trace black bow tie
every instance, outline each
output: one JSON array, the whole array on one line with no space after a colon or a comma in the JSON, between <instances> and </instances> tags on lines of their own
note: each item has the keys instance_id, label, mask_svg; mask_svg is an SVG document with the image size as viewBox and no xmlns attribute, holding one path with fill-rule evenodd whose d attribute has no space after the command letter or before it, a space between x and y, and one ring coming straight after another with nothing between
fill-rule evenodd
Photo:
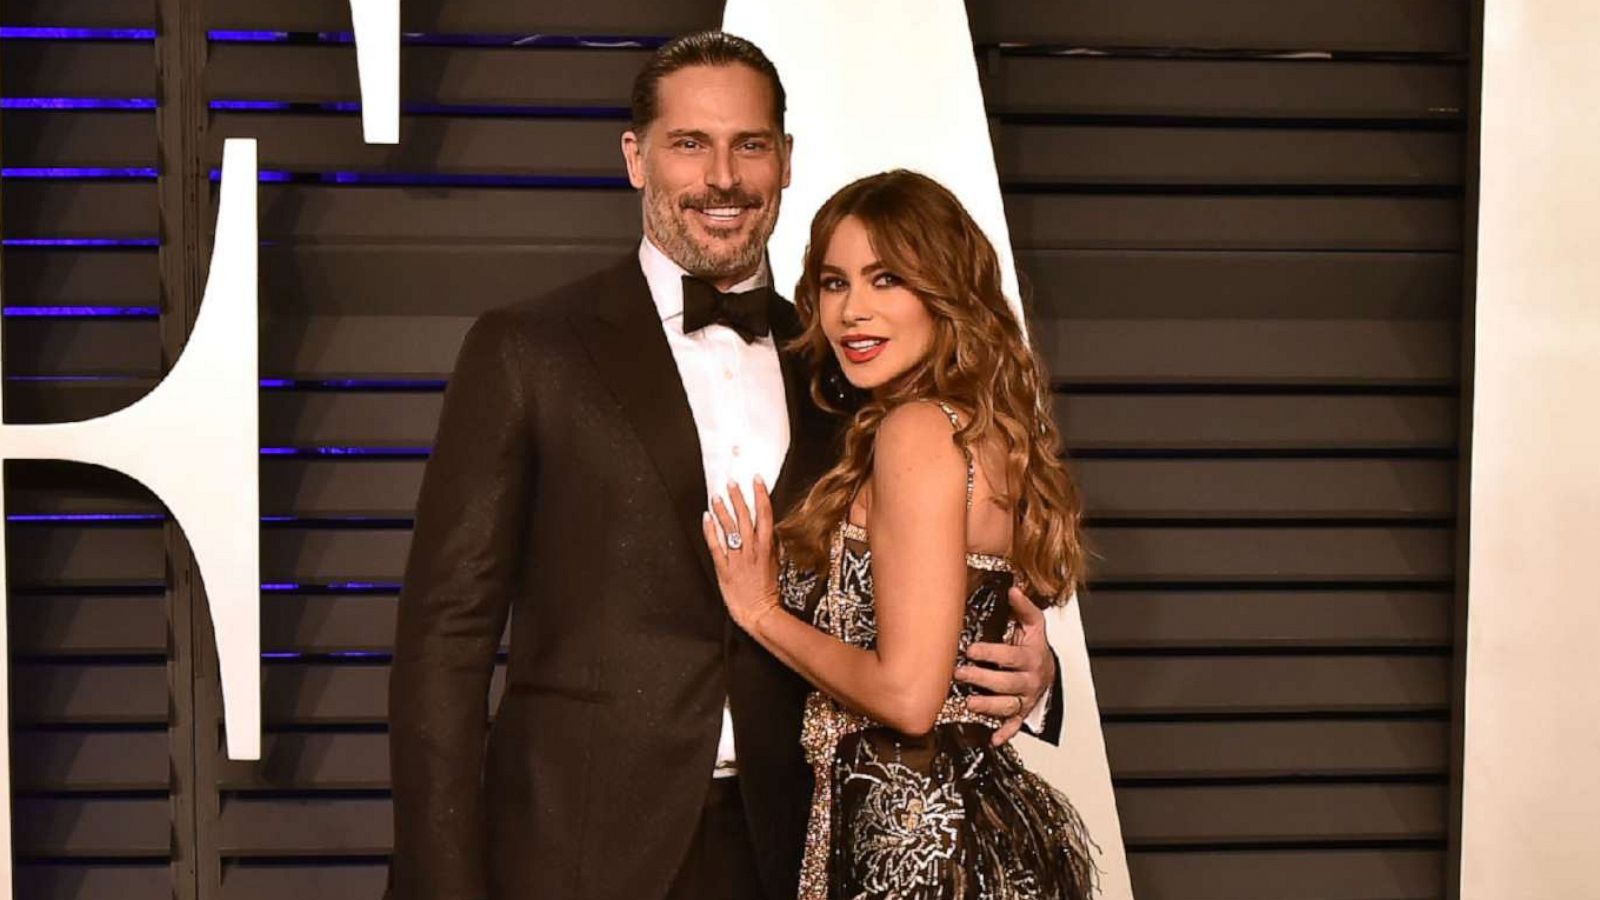
<instances>
[{"instance_id":1,"label":"black bow tie","mask_svg":"<svg viewBox=\"0 0 1600 900\"><path fill-rule=\"evenodd\" d=\"M748 343L769 334L768 304L773 294L769 286L736 293L723 293L707 282L686 274L682 279L684 304L683 330L686 335L712 324L721 324L733 329Z\"/></svg>"}]
</instances>

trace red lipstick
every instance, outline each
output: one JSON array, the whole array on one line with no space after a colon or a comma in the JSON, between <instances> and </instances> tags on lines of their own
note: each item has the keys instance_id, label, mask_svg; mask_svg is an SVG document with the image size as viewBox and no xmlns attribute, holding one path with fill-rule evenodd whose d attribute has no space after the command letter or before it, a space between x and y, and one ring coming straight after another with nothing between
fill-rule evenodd
<instances>
[{"instance_id":1,"label":"red lipstick","mask_svg":"<svg viewBox=\"0 0 1600 900\"><path fill-rule=\"evenodd\" d=\"M870 335L853 333L842 336L839 341L840 349L847 360L853 364L864 364L879 356L887 345L889 339Z\"/></svg>"}]
</instances>

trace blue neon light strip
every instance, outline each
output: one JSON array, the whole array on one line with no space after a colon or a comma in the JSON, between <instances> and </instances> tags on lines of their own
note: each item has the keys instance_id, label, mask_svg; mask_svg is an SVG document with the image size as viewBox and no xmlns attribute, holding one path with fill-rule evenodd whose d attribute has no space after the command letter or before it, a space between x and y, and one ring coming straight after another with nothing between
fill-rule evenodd
<instances>
[{"instance_id":1,"label":"blue neon light strip","mask_svg":"<svg viewBox=\"0 0 1600 900\"><path fill-rule=\"evenodd\" d=\"M392 658L392 653L385 651L343 651L321 652L286 652L275 651L261 653L262 660L337 659L386 660Z\"/></svg>"},{"instance_id":2,"label":"blue neon light strip","mask_svg":"<svg viewBox=\"0 0 1600 900\"><path fill-rule=\"evenodd\" d=\"M314 516L269 515L259 517L263 524L284 525L300 525L308 527L329 526L371 526L393 528L411 527L412 520L409 516L389 515L328 515Z\"/></svg>"},{"instance_id":3,"label":"blue neon light strip","mask_svg":"<svg viewBox=\"0 0 1600 900\"><path fill-rule=\"evenodd\" d=\"M408 33L403 36L403 43L533 47L575 47L599 49L655 49L670 39L665 36L462 34L434 34ZM154 41L158 35L155 29L104 29L48 27L0 27L0 40L87 40ZM281 43L293 40L303 35L284 31L246 30L215 30L207 32L210 41L226 43ZM319 44L353 44L353 33L349 32L304 33L303 37L314 37Z\"/></svg>"},{"instance_id":4,"label":"blue neon light strip","mask_svg":"<svg viewBox=\"0 0 1600 900\"><path fill-rule=\"evenodd\" d=\"M0 40L100 40L147 41L156 39L158 33L152 29L104 29L45 27L0 27Z\"/></svg>"},{"instance_id":5,"label":"blue neon light strip","mask_svg":"<svg viewBox=\"0 0 1600 900\"><path fill-rule=\"evenodd\" d=\"M625 176L581 176L458 174L419 174L376 172L337 172L325 174L322 178L335 184L356 185L387 185L549 187L556 188L569 187L611 188L629 186Z\"/></svg>"},{"instance_id":6,"label":"blue neon light strip","mask_svg":"<svg viewBox=\"0 0 1600 900\"><path fill-rule=\"evenodd\" d=\"M57 306L53 307L9 306L2 309L5 317L34 318L151 318L160 316L160 309L153 307Z\"/></svg>"},{"instance_id":7,"label":"blue neon light strip","mask_svg":"<svg viewBox=\"0 0 1600 900\"><path fill-rule=\"evenodd\" d=\"M160 172L157 168L93 167L7 167L0 170L0 177L11 179L53 179L76 180L103 179L156 179Z\"/></svg>"},{"instance_id":8,"label":"blue neon light strip","mask_svg":"<svg viewBox=\"0 0 1600 900\"><path fill-rule=\"evenodd\" d=\"M261 110L286 110L292 108L293 104L282 101L233 100L211 100L208 105L211 110L246 110L250 111Z\"/></svg>"},{"instance_id":9,"label":"blue neon light strip","mask_svg":"<svg viewBox=\"0 0 1600 900\"><path fill-rule=\"evenodd\" d=\"M399 582L353 581L341 581L322 584L305 584L294 582L271 582L262 584L263 592L288 593L306 591L346 592L359 593L385 593L397 591L402 587Z\"/></svg>"},{"instance_id":10,"label":"blue neon light strip","mask_svg":"<svg viewBox=\"0 0 1600 900\"><path fill-rule=\"evenodd\" d=\"M420 458L426 458L431 450L425 447L365 447L343 446L316 446L314 447L262 447L260 453L265 456L307 458L330 457Z\"/></svg>"},{"instance_id":11,"label":"blue neon light strip","mask_svg":"<svg viewBox=\"0 0 1600 900\"><path fill-rule=\"evenodd\" d=\"M160 240L155 238L7 238L0 241L0 246L11 247L64 247L87 248L137 247L160 247Z\"/></svg>"},{"instance_id":12,"label":"blue neon light strip","mask_svg":"<svg viewBox=\"0 0 1600 900\"><path fill-rule=\"evenodd\" d=\"M268 390L328 390L343 391L350 390L384 392L431 392L443 390L446 384L444 379L348 379L304 380L273 378L259 380L259 387ZM146 383L152 379L149 375L39 374L5 375L4 381L27 382L109 382Z\"/></svg>"},{"instance_id":13,"label":"blue neon light strip","mask_svg":"<svg viewBox=\"0 0 1600 900\"><path fill-rule=\"evenodd\" d=\"M655 49L670 39L664 36L560 35L533 34L529 35L499 34L404 33L401 42L410 45L450 45L610 49ZM293 33L284 31L214 30L207 33L210 41L222 43L284 43L295 41L324 44L350 44L354 42L353 32L338 31Z\"/></svg>"},{"instance_id":14,"label":"blue neon light strip","mask_svg":"<svg viewBox=\"0 0 1600 900\"><path fill-rule=\"evenodd\" d=\"M157 101L152 98L66 98L44 97L8 97L0 99L0 109L24 110L28 109L67 110L152 110L158 107Z\"/></svg>"},{"instance_id":15,"label":"blue neon light strip","mask_svg":"<svg viewBox=\"0 0 1600 900\"><path fill-rule=\"evenodd\" d=\"M166 515L159 513L77 513L75 514L8 514L5 518L7 522L18 523L83 523L88 522L101 523L124 522L161 522L166 520Z\"/></svg>"},{"instance_id":16,"label":"blue neon light strip","mask_svg":"<svg viewBox=\"0 0 1600 900\"><path fill-rule=\"evenodd\" d=\"M505 174L370 172L296 172L281 170L259 170L258 178L259 183L293 183L317 185L421 186L497 187L592 188L621 188L629 185L625 176L510 175ZM220 168L209 171L209 180L214 183L220 182Z\"/></svg>"},{"instance_id":17,"label":"blue neon light strip","mask_svg":"<svg viewBox=\"0 0 1600 900\"><path fill-rule=\"evenodd\" d=\"M272 390L304 390L308 389L337 390L389 391L422 392L443 390L446 384L445 379L324 379L320 380L272 378L260 380L260 388Z\"/></svg>"},{"instance_id":18,"label":"blue neon light strip","mask_svg":"<svg viewBox=\"0 0 1600 900\"><path fill-rule=\"evenodd\" d=\"M617 106L555 106L541 105L406 103L401 105L401 113L408 115L439 115L570 118L625 119L630 113L629 108ZM217 111L280 112L288 111L334 113L360 113L362 106L359 101L299 102L272 100L223 100L209 101L209 108Z\"/></svg>"},{"instance_id":19,"label":"blue neon light strip","mask_svg":"<svg viewBox=\"0 0 1600 900\"><path fill-rule=\"evenodd\" d=\"M15 523L40 524L69 523L156 523L168 521L166 513L22 513L5 515L5 521ZM410 528L413 520L404 516L365 516L361 515L306 517L273 515L259 517L262 524L301 524L307 527L326 526L376 526L392 528ZM385 582L340 582L345 590L369 590L384 589Z\"/></svg>"},{"instance_id":20,"label":"blue neon light strip","mask_svg":"<svg viewBox=\"0 0 1600 900\"><path fill-rule=\"evenodd\" d=\"M292 183L316 185L397 186L514 187L572 188L621 188L629 185L625 176L579 176L368 172L309 172L301 173L278 170L262 170L257 174L260 183ZM212 169L209 177L214 184L220 180L220 170Z\"/></svg>"},{"instance_id":21,"label":"blue neon light strip","mask_svg":"<svg viewBox=\"0 0 1600 900\"><path fill-rule=\"evenodd\" d=\"M215 30L208 32L208 38L215 42L238 43L268 43L289 41L290 32L273 31Z\"/></svg>"},{"instance_id":22,"label":"blue neon light strip","mask_svg":"<svg viewBox=\"0 0 1600 900\"><path fill-rule=\"evenodd\" d=\"M294 173L276 170L258 170L258 183L286 183L294 181L299 177ZM221 179L221 169L210 169L209 174L209 180L213 183L219 183Z\"/></svg>"},{"instance_id":23,"label":"blue neon light strip","mask_svg":"<svg viewBox=\"0 0 1600 900\"><path fill-rule=\"evenodd\" d=\"M285 183L285 181L294 181L294 171L259 170L256 173L256 182L263 184L272 184ZM213 168L210 175L211 183L215 184L222 180L222 168Z\"/></svg>"}]
</instances>

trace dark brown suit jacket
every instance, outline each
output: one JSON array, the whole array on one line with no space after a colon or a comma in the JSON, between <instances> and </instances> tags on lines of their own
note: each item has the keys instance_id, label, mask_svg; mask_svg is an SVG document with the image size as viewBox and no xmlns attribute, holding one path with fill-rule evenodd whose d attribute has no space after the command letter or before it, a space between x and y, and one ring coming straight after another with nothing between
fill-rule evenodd
<instances>
[{"instance_id":1,"label":"dark brown suit jacket","mask_svg":"<svg viewBox=\"0 0 1600 900\"><path fill-rule=\"evenodd\" d=\"M544 297L484 314L469 331L447 389L437 439L424 478L399 610L390 699L395 840L389 892L394 900L649 900L663 896L693 837L710 782L725 697L731 703L742 791L758 865L771 900L794 897L811 783L797 740L806 685L730 623L720 599L699 524L707 495L698 440L687 399L635 254L609 269ZM792 439L773 497L780 516L834 459L834 423L808 400L806 374L785 354L782 363ZM504 693L489 728L487 703L497 647L509 614L510 638ZM800 330L792 305L773 300L774 336L782 342Z\"/></svg>"}]
</instances>

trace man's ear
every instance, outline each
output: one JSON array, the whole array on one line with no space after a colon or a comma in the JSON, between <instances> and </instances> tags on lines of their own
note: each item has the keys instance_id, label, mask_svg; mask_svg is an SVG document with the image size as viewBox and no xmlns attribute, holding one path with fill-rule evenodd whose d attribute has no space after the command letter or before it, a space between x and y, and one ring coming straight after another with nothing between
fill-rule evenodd
<instances>
[{"instance_id":1,"label":"man's ear","mask_svg":"<svg viewBox=\"0 0 1600 900\"><path fill-rule=\"evenodd\" d=\"M643 138L631 130L622 133L620 144L627 170L630 183L635 189L642 189L644 185Z\"/></svg>"},{"instance_id":2,"label":"man's ear","mask_svg":"<svg viewBox=\"0 0 1600 900\"><path fill-rule=\"evenodd\" d=\"M783 137L784 148L785 147L783 160L782 181L781 186L788 189L791 179L791 164L793 152L793 136L786 133Z\"/></svg>"}]
</instances>

